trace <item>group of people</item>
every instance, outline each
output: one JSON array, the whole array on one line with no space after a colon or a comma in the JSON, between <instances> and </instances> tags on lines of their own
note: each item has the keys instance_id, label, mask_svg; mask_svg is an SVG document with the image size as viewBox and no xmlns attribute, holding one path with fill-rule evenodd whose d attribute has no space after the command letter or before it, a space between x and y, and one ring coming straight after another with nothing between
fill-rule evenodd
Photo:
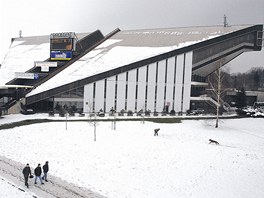
<instances>
[{"instance_id":1,"label":"group of people","mask_svg":"<svg viewBox=\"0 0 264 198\"><path fill-rule=\"evenodd\" d=\"M48 182L47 178L47 174L49 170L49 168L48 161L45 161L47 162L43 165L42 169L43 167L43 174L45 175L41 176L42 173L41 164L37 164L39 165L34 169L35 179L35 184L37 184L37 180L39 177L39 179L42 185L43 184L44 184L43 180L46 180L44 181ZM24 167L22 172L24 176L25 182L25 186L26 184L27 188L29 187L28 183L28 179L31 178L33 178L29 164L26 164L26 167Z\"/></svg>"}]
</instances>

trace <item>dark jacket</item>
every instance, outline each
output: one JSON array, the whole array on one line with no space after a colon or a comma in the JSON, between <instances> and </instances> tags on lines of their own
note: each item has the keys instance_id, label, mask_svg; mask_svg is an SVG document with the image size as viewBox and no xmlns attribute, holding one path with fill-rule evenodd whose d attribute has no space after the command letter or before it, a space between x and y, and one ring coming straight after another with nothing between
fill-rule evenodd
<instances>
[{"instance_id":1,"label":"dark jacket","mask_svg":"<svg viewBox=\"0 0 264 198\"><path fill-rule=\"evenodd\" d=\"M23 170L22 172L24 176L29 177L27 176L31 175L31 171L30 167L28 167L26 166Z\"/></svg>"},{"instance_id":2,"label":"dark jacket","mask_svg":"<svg viewBox=\"0 0 264 198\"><path fill-rule=\"evenodd\" d=\"M49 171L49 167L47 163L44 165L43 166L43 172L46 173Z\"/></svg>"},{"instance_id":3,"label":"dark jacket","mask_svg":"<svg viewBox=\"0 0 264 198\"><path fill-rule=\"evenodd\" d=\"M35 168L34 172L36 176L41 176L42 171L40 166L39 166Z\"/></svg>"}]
</instances>

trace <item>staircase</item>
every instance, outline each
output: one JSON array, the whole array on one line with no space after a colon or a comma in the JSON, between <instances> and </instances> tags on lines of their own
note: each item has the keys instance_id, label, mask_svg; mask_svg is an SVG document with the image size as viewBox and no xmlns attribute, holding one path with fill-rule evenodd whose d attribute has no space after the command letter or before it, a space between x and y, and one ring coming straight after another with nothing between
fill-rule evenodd
<instances>
[{"instance_id":1,"label":"staircase","mask_svg":"<svg viewBox=\"0 0 264 198\"><path fill-rule=\"evenodd\" d=\"M209 96L205 94L206 95L202 95L198 97L191 97L191 100L194 101L204 101L208 103L210 105L215 108L218 106L220 106L220 104L211 97L209 97ZM231 108L229 104L221 99L220 98L220 103L221 103L223 108L226 112L230 112L231 110Z\"/></svg>"},{"instance_id":2,"label":"staircase","mask_svg":"<svg viewBox=\"0 0 264 198\"><path fill-rule=\"evenodd\" d=\"M215 100L210 97L206 95L202 95L198 97L191 97L191 100L194 101L205 101L210 103L215 107L217 107L219 105Z\"/></svg>"}]
</instances>

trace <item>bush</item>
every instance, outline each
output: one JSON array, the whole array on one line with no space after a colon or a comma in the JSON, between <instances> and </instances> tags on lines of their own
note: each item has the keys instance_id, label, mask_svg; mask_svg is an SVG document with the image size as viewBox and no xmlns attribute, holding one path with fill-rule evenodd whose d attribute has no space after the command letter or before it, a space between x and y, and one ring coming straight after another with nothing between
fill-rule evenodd
<instances>
[{"instance_id":1,"label":"bush","mask_svg":"<svg viewBox=\"0 0 264 198\"><path fill-rule=\"evenodd\" d=\"M175 116L176 114L175 110L173 108L170 112L171 117L172 116Z\"/></svg>"},{"instance_id":2,"label":"bush","mask_svg":"<svg viewBox=\"0 0 264 198\"><path fill-rule=\"evenodd\" d=\"M48 115L50 116L54 116L54 112L53 111L49 111Z\"/></svg>"},{"instance_id":3,"label":"bush","mask_svg":"<svg viewBox=\"0 0 264 198\"><path fill-rule=\"evenodd\" d=\"M137 116L142 116L143 112L143 109L141 109L141 110L137 112Z\"/></svg>"},{"instance_id":4,"label":"bush","mask_svg":"<svg viewBox=\"0 0 264 198\"><path fill-rule=\"evenodd\" d=\"M150 116L151 112L152 111L148 110L145 112L145 116Z\"/></svg>"},{"instance_id":5,"label":"bush","mask_svg":"<svg viewBox=\"0 0 264 198\"><path fill-rule=\"evenodd\" d=\"M60 108L59 113L60 118L61 117L65 117L66 111L65 112L64 108Z\"/></svg>"},{"instance_id":6,"label":"bush","mask_svg":"<svg viewBox=\"0 0 264 198\"><path fill-rule=\"evenodd\" d=\"M133 116L133 112L130 110L128 110L127 116Z\"/></svg>"},{"instance_id":7,"label":"bush","mask_svg":"<svg viewBox=\"0 0 264 198\"><path fill-rule=\"evenodd\" d=\"M125 110L123 109L117 114L120 116L124 116Z\"/></svg>"}]
</instances>

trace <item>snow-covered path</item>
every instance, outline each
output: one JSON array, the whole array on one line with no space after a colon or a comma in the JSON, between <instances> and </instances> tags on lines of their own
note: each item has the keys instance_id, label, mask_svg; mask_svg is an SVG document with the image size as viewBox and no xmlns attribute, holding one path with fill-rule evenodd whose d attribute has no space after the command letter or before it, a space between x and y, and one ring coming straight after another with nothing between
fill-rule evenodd
<instances>
[{"instance_id":1,"label":"snow-covered path","mask_svg":"<svg viewBox=\"0 0 264 198\"><path fill-rule=\"evenodd\" d=\"M49 174L49 182L45 182L44 186L40 184L38 180L38 184L34 184L34 179L29 179L29 190L24 185L24 179L22 173L23 166L22 164L9 159L3 156L0 156L0 173L1 177L5 178L12 182L9 184L21 191L21 194L26 193L30 194L34 197L57 198L62 198L60 197L67 198L102 198L103 196L86 189L79 187L75 185L62 180L60 178L53 176ZM33 172L35 168L31 167L31 171ZM1 179L4 180L6 179Z\"/></svg>"}]
</instances>

